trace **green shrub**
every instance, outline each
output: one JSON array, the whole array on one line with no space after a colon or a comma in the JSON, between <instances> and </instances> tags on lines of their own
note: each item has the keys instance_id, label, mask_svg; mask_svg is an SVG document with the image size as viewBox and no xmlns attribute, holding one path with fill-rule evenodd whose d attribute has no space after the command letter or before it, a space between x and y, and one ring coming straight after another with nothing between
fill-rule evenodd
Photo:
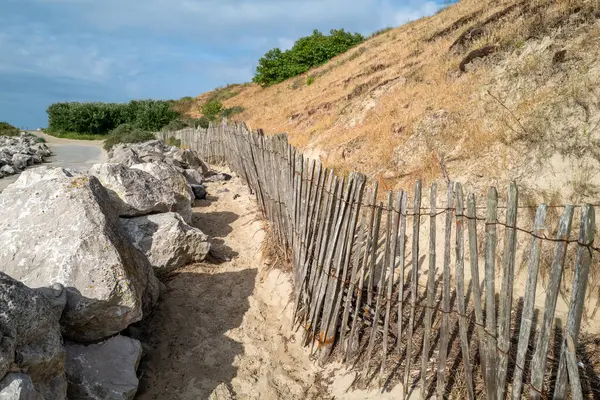
<instances>
[{"instance_id":1,"label":"green shrub","mask_svg":"<svg viewBox=\"0 0 600 400\"><path fill-rule=\"evenodd\" d=\"M207 117L203 116L197 119L190 119L190 120L195 128L203 128L205 129L209 127L210 121Z\"/></svg>"},{"instance_id":2,"label":"green shrub","mask_svg":"<svg viewBox=\"0 0 600 400\"><path fill-rule=\"evenodd\" d=\"M222 115L223 117L228 118L232 116L240 113L244 111L245 110L244 107L240 106L232 106L234 107L227 108L223 110Z\"/></svg>"},{"instance_id":3,"label":"green shrub","mask_svg":"<svg viewBox=\"0 0 600 400\"><path fill-rule=\"evenodd\" d=\"M161 131L167 132L171 132L176 131L183 129L190 127L189 126L188 122L181 119L176 119L161 128Z\"/></svg>"},{"instance_id":4,"label":"green shrub","mask_svg":"<svg viewBox=\"0 0 600 400\"><path fill-rule=\"evenodd\" d=\"M0 121L0 136L15 136L19 134L20 130L17 128L9 124L10 123Z\"/></svg>"},{"instance_id":5,"label":"green shrub","mask_svg":"<svg viewBox=\"0 0 600 400\"><path fill-rule=\"evenodd\" d=\"M133 125L129 124L122 124L116 128L111 131L107 138L104 142L104 148L108 151L112 149L112 147L119 143L139 143L155 139L155 135L150 132L141 129Z\"/></svg>"},{"instance_id":6,"label":"green shrub","mask_svg":"<svg viewBox=\"0 0 600 400\"><path fill-rule=\"evenodd\" d=\"M306 80L306 85L308 86L312 85L312 84L314 81L314 77L309 75Z\"/></svg>"},{"instance_id":7,"label":"green shrub","mask_svg":"<svg viewBox=\"0 0 600 400\"><path fill-rule=\"evenodd\" d=\"M268 86L285 80L303 73L314 67L322 64L339 54L364 41L364 37L360 34L347 32L343 29L331 30L329 35L325 35L315 29L312 35L298 39L290 50L282 51L278 48L271 49L260 59L253 81L263 86Z\"/></svg>"},{"instance_id":8,"label":"green shrub","mask_svg":"<svg viewBox=\"0 0 600 400\"><path fill-rule=\"evenodd\" d=\"M218 100L214 99L215 100L211 100L204 104L202 108L202 112L206 118L207 117L210 121L215 121L221 113L223 111L223 107L222 103Z\"/></svg>"},{"instance_id":9,"label":"green shrub","mask_svg":"<svg viewBox=\"0 0 600 400\"><path fill-rule=\"evenodd\" d=\"M157 131L174 120L180 117L179 113L173 110L171 101L143 100L135 100L128 103L101 103L97 102L91 103L54 103L47 110L49 120L48 133L58 133L65 132L87 134L104 135L123 124L129 124L146 131Z\"/></svg>"},{"instance_id":10,"label":"green shrub","mask_svg":"<svg viewBox=\"0 0 600 400\"><path fill-rule=\"evenodd\" d=\"M231 84L224 87L220 87L214 90L211 96L206 101L216 100L220 101L224 101L231 98L236 96L239 92L232 90L242 85L236 84Z\"/></svg>"},{"instance_id":11,"label":"green shrub","mask_svg":"<svg viewBox=\"0 0 600 400\"><path fill-rule=\"evenodd\" d=\"M166 143L171 146L180 147L181 145L181 140L176 138L172 136L170 137L169 137Z\"/></svg>"}]
</instances>

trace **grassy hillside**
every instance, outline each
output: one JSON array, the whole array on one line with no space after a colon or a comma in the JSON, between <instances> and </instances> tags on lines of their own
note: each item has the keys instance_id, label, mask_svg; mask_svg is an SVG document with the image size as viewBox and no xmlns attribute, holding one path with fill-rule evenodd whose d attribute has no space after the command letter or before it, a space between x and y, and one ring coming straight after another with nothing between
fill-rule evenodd
<instances>
[{"instance_id":1,"label":"grassy hillside","mask_svg":"<svg viewBox=\"0 0 600 400\"><path fill-rule=\"evenodd\" d=\"M19 129L9 124L10 123L0 121L0 136L15 136L19 134Z\"/></svg>"},{"instance_id":2,"label":"grassy hillside","mask_svg":"<svg viewBox=\"0 0 600 400\"><path fill-rule=\"evenodd\" d=\"M531 201L596 201L600 191L600 3L596 0L494 0L463 0L433 16L410 23L379 35L303 75L267 88L252 84L230 87L201 95L186 108L192 116L198 116L198 110L210 97L221 96L225 107L242 106L244 111L234 117L268 133L288 132L292 143L341 173L360 169L388 189L410 186L417 177L428 182L450 179L465 182L466 189L480 192L491 183L501 187L515 179L523 190L531 192Z\"/></svg>"}]
</instances>

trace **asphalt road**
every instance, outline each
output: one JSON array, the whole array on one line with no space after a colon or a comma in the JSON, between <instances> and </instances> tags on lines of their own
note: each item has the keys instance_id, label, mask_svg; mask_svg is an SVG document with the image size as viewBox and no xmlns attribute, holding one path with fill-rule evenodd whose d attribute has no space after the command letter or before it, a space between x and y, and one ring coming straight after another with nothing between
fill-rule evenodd
<instances>
[{"instance_id":1,"label":"asphalt road","mask_svg":"<svg viewBox=\"0 0 600 400\"><path fill-rule=\"evenodd\" d=\"M75 140L58 138L35 131L31 131L34 135L44 138L54 155L47 159L44 165L69 168L85 172L94 164L102 162L106 160L106 153L102 147L103 142L101 140L97 141ZM0 191L18 179L18 174L0 179Z\"/></svg>"}]
</instances>

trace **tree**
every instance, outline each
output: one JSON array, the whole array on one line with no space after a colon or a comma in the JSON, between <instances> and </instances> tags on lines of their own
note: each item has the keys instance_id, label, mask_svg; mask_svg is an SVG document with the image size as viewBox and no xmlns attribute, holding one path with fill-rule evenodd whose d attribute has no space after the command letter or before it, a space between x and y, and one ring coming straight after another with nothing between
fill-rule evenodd
<instances>
[{"instance_id":1,"label":"tree","mask_svg":"<svg viewBox=\"0 0 600 400\"><path fill-rule=\"evenodd\" d=\"M298 39L290 50L282 51L278 48L270 49L259 61L253 81L263 86L268 86L285 80L303 73L316 66L321 65L337 55L342 53L364 40L363 36L357 33L353 34L342 29L336 30L330 30L330 35L325 35L315 29L311 35Z\"/></svg>"}]
</instances>

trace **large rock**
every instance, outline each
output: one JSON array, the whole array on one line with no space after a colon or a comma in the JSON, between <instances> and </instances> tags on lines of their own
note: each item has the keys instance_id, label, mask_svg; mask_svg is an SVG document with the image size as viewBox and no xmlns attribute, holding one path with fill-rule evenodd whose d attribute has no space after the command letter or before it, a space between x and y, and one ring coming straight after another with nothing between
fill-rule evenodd
<instances>
[{"instance_id":1,"label":"large rock","mask_svg":"<svg viewBox=\"0 0 600 400\"><path fill-rule=\"evenodd\" d=\"M147 142L132 144L117 144L108 154L110 162L117 162L130 166L137 163L141 163L164 162L179 168L197 170L204 174L208 173L209 169L207 164L193 151L188 149L181 149L174 146L170 146L159 140L152 140Z\"/></svg>"},{"instance_id":2,"label":"large rock","mask_svg":"<svg viewBox=\"0 0 600 400\"><path fill-rule=\"evenodd\" d=\"M66 399L66 382L64 372L65 352L63 347L59 321L66 302L66 290L58 283L49 288L32 289L0 271L0 388L6 386L13 389L2 390L3 394L27 392L22 384L23 380L2 379L8 371L25 371L36 389L47 399Z\"/></svg>"},{"instance_id":3,"label":"large rock","mask_svg":"<svg viewBox=\"0 0 600 400\"><path fill-rule=\"evenodd\" d=\"M138 154L131 146L123 144L117 144L109 151L108 156L109 160L113 163L121 163L125 165L130 166L142 162Z\"/></svg>"},{"instance_id":4,"label":"large rock","mask_svg":"<svg viewBox=\"0 0 600 400\"><path fill-rule=\"evenodd\" d=\"M172 148L175 149L167 153L169 157L172 161L172 163L176 165L185 169L200 169L203 174L207 174L209 171L208 165L204 161L200 159L194 151L187 149L182 149Z\"/></svg>"},{"instance_id":5,"label":"large rock","mask_svg":"<svg viewBox=\"0 0 600 400\"><path fill-rule=\"evenodd\" d=\"M203 185L197 184L193 184L191 185L190 185L192 189L196 199L201 200L207 199L206 198L207 194L206 189Z\"/></svg>"},{"instance_id":6,"label":"large rock","mask_svg":"<svg viewBox=\"0 0 600 400\"><path fill-rule=\"evenodd\" d=\"M186 222L191 223L192 212L191 205L194 199L194 195L192 190L185 177L173 166L166 163L159 163L153 162L151 163L134 164L131 168L147 172L159 180L165 183L175 196L177 203L171 211L174 211L180 214Z\"/></svg>"},{"instance_id":7,"label":"large rock","mask_svg":"<svg viewBox=\"0 0 600 400\"><path fill-rule=\"evenodd\" d=\"M147 256L157 275L162 275L187 264L193 262L200 262L204 260L210 249L208 238L202 231L188 225L178 213L165 213L127 219L120 219L133 244Z\"/></svg>"},{"instance_id":8,"label":"large rock","mask_svg":"<svg viewBox=\"0 0 600 400\"><path fill-rule=\"evenodd\" d=\"M17 173L29 166L36 164L42 163L46 157L50 156L51 152L45 143L40 143L38 138L29 134L24 134L17 136L0 136L0 167L11 167L0 169L0 178L12 174Z\"/></svg>"},{"instance_id":9,"label":"large rock","mask_svg":"<svg viewBox=\"0 0 600 400\"><path fill-rule=\"evenodd\" d=\"M90 169L89 174L97 177L102 184L107 190L110 197L117 210L118 216L127 217L145 215L152 213L162 213L177 209L177 199L170 186L146 172L138 169L129 168L123 164L113 163L96 164Z\"/></svg>"},{"instance_id":10,"label":"large rock","mask_svg":"<svg viewBox=\"0 0 600 400\"><path fill-rule=\"evenodd\" d=\"M28 166L33 164L33 160L31 156L32 155L20 153L15 153L12 157L12 164L16 169L21 170L25 169Z\"/></svg>"},{"instance_id":11,"label":"large rock","mask_svg":"<svg viewBox=\"0 0 600 400\"><path fill-rule=\"evenodd\" d=\"M67 168L53 168L44 166L40 166L28 170L20 175L18 180L10 185L11 190L17 191L17 189L22 189L40 181L46 181L64 178L71 178L81 176L80 172Z\"/></svg>"},{"instance_id":12,"label":"large rock","mask_svg":"<svg viewBox=\"0 0 600 400\"><path fill-rule=\"evenodd\" d=\"M188 182L190 185L197 184L202 184L204 179L203 175L197 170L193 169L182 169L181 171L186 178Z\"/></svg>"},{"instance_id":13,"label":"large rock","mask_svg":"<svg viewBox=\"0 0 600 400\"><path fill-rule=\"evenodd\" d=\"M0 400L45 400L40 393L35 390L32 380L28 375L20 373L12 373L7 375L4 379L0 380Z\"/></svg>"},{"instance_id":14,"label":"large rock","mask_svg":"<svg viewBox=\"0 0 600 400\"><path fill-rule=\"evenodd\" d=\"M95 177L80 176L68 177L63 170L47 170L46 176L40 169L26 171L14 184L7 187L0 196L0 269L31 287L40 287L52 282L59 282L67 288L67 305L62 316L64 336L74 340L83 341L98 340L117 333L132 323L140 320L145 312L149 312L157 300L159 293L159 284L146 257L129 242L105 189Z\"/></svg>"},{"instance_id":15,"label":"large rock","mask_svg":"<svg viewBox=\"0 0 600 400\"><path fill-rule=\"evenodd\" d=\"M102 343L87 346L73 343L66 343L67 354L66 371L68 382L68 400L120 400L133 399L138 387L136 372L142 353L142 347L139 341L123 336L115 336Z\"/></svg>"}]
</instances>

